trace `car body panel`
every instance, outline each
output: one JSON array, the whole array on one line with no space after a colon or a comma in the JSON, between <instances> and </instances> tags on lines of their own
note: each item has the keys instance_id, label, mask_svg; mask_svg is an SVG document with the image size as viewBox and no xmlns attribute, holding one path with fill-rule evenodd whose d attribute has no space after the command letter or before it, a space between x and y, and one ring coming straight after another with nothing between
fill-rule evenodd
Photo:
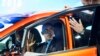
<instances>
[{"instance_id":1,"label":"car body panel","mask_svg":"<svg viewBox=\"0 0 100 56\"><path fill-rule=\"evenodd\" d=\"M97 48L95 47L89 47L91 48L87 48L81 49L81 48L77 50L73 50L66 52L68 51L66 51L59 53L60 52L53 54L48 55L51 56L97 56L97 50L96 52Z\"/></svg>"}]
</instances>

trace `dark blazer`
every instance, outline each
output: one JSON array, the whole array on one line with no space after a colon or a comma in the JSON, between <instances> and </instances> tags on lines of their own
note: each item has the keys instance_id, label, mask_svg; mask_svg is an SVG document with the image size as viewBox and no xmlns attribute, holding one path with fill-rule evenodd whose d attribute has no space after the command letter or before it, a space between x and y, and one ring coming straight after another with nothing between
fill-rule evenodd
<instances>
[{"instance_id":1,"label":"dark blazer","mask_svg":"<svg viewBox=\"0 0 100 56\"><path fill-rule=\"evenodd\" d=\"M75 44L76 42L75 47L87 46L89 43L89 39L91 32L91 30L87 30L86 27L88 26L92 26L93 21L92 23L93 20L93 16L94 14L91 15L80 11L81 12L74 12L73 18L74 17L78 22L80 18L81 19L84 29L84 34L78 34L81 35L82 38L79 40L75 40ZM73 36L76 36L77 34L74 30L73 32ZM78 44L77 45L77 43L78 43Z\"/></svg>"},{"instance_id":2,"label":"dark blazer","mask_svg":"<svg viewBox=\"0 0 100 56\"><path fill-rule=\"evenodd\" d=\"M83 27L86 28L87 26L91 26L93 22L94 18L93 20L94 13L92 14L88 14L84 12L80 11L81 12L75 12L73 16L74 16L77 21L78 21L80 18L83 24ZM91 34L89 33L90 31L86 29L83 30L85 30L85 34L89 34L87 35ZM92 9L93 13L95 10L96 9Z\"/></svg>"},{"instance_id":3,"label":"dark blazer","mask_svg":"<svg viewBox=\"0 0 100 56\"><path fill-rule=\"evenodd\" d=\"M55 38L53 38L53 40L51 42L47 52L48 53L52 52L59 51L63 50L63 43ZM35 49L35 52L40 53L45 53L46 47L47 46L46 43L42 43L38 45L37 45Z\"/></svg>"}]
</instances>

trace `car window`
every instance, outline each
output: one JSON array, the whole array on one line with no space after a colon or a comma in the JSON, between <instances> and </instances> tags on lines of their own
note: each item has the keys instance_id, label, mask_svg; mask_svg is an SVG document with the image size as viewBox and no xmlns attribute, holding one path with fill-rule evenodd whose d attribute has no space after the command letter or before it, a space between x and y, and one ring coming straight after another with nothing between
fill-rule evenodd
<instances>
[{"instance_id":1,"label":"car window","mask_svg":"<svg viewBox=\"0 0 100 56\"><path fill-rule=\"evenodd\" d=\"M92 9L89 9L75 12L73 14L74 19L78 22L76 23L79 23L80 25L79 19L81 19L81 21L83 28L83 32L80 33L76 31L72 28L73 40L74 46L73 44L74 48L75 48L87 46L89 46L90 37L91 33L92 25L93 22L92 22L94 18L93 19L95 8ZM78 29L79 30L81 27L78 28ZM75 24L74 26L76 26ZM72 19L72 18L71 17L71 19ZM78 26L77 25L77 27L78 27Z\"/></svg>"},{"instance_id":2,"label":"car window","mask_svg":"<svg viewBox=\"0 0 100 56\"><path fill-rule=\"evenodd\" d=\"M14 49L16 51L21 52L21 45L23 37L23 33L24 33L23 29L18 29L20 30L16 30L15 33L14 33L11 35L10 35L12 38L12 42L13 44L12 49Z\"/></svg>"},{"instance_id":3,"label":"car window","mask_svg":"<svg viewBox=\"0 0 100 56\"><path fill-rule=\"evenodd\" d=\"M63 34L65 34L63 33L63 27L64 27L63 24L60 20L51 20L50 22L48 22L41 24L34 27L34 26L28 29L27 37L28 37L28 39L31 39L31 40L26 40L28 44L27 45L28 47L27 47L27 51L30 51L30 52L35 52L35 53L45 53L47 46L44 45L47 42L46 39L44 35L42 32L44 28L43 28L45 24L49 23L50 25L52 25L53 28L53 31L54 31L53 39L52 40L50 44L50 46L48 46L48 49L46 53L56 52L56 51L61 51L64 50L64 39L63 39ZM51 22L53 22L51 23ZM31 41L31 40L33 40ZM31 44L33 44L31 45ZM58 47L59 46L59 48ZM47 33L47 32L46 33ZM48 32L49 33L49 32ZM42 46L43 45L43 46ZM43 46L44 46L44 47Z\"/></svg>"},{"instance_id":4,"label":"car window","mask_svg":"<svg viewBox=\"0 0 100 56\"><path fill-rule=\"evenodd\" d=\"M21 51L21 45L24 31L22 30L24 29L19 29L15 31L12 33L11 33L2 40L0 42L0 47L1 45L0 49L0 53L1 53L4 55L8 55L4 53L6 53L10 51L10 52L12 52L7 54L9 55L14 52L17 54L19 54Z\"/></svg>"}]
</instances>

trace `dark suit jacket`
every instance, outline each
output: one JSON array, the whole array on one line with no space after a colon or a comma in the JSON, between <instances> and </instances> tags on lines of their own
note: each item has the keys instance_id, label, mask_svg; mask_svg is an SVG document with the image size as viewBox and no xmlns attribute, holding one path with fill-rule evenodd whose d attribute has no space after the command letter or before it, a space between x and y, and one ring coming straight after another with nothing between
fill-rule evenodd
<instances>
[{"instance_id":1,"label":"dark suit jacket","mask_svg":"<svg viewBox=\"0 0 100 56\"><path fill-rule=\"evenodd\" d=\"M73 16L74 16L77 21L78 21L80 18L82 22L84 27L85 28L88 26L92 25L93 21L94 12L91 16L91 14L88 14L84 12L75 12ZM88 35L90 34L90 31L85 29L85 31L85 34ZM92 9L93 13L95 10L96 9Z\"/></svg>"},{"instance_id":2,"label":"dark suit jacket","mask_svg":"<svg viewBox=\"0 0 100 56\"><path fill-rule=\"evenodd\" d=\"M91 15L83 12L75 12L73 16L78 22L80 18L81 20L83 24L83 25L85 31L83 35L81 34L80 34L82 38L79 40L81 41L75 40L76 43L79 43L74 45L76 46L75 47L87 46L89 43L89 39L91 32L91 30L89 30L85 29L86 27L91 25L92 26L93 21L92 23L93 20L93 16L94 14ZM78 35L77 34L74 30L73 33L74 33L73 36L74 36Z\"/></svg>"},{"instance_id":3,"label":"dark suit jacket","mask_svg":"<svg viewBox=\"0 0 100 56\"><path fill-rule=\"evenodd\" d=\"M52 40L48 49L47 53L58 51L63 50L63 45L62 41L60 41L55 38L52 39L54 40ZM38 45L37 45L35 49L35 52L40 53L45 53L46 47L46 43L42 43Z\"/></svg>"}]
</instances>

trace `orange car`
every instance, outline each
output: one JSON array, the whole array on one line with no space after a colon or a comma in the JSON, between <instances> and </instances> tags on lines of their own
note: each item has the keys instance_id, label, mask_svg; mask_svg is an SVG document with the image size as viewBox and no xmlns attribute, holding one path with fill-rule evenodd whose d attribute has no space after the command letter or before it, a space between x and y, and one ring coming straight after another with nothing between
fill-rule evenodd
<instances>
[{"instance_id":1,"label":"orange car","mask_svg":"<svg viewBox=\"0 0 100 56\"><path fill-rule=\"evenodd\" d=\"M80 36L81 35L77 36L76 32L75 34L71 28L70 29L69 18L69 17L74 15L73 14L75 11L76 13L81 11L85 11L85 10L97 8L96 12L93 14L98 15L97 11L98 12L100 13L100 10L99 12L98 8L100 5L90 5L88 6L82 6L69 9L64 10L59 12L53 12L55 11L42 13L35 14L29 17L22 18L16 22L14 21L11 25L6 27L7 28L2 28L5 27L2 23L0 23L0 29L2 29L0 33L0 53L1 53L0 55L13 56L33 56L37 55L38 56L40 55L47 56L45 55L50 56L97 56L99 55L99 51L97 51L97 49L99 50L98 48L98 44L96 46L96 42L93 41L93 40L97 41L96 39L98 38L92 38L95 37L99 37L100 35L100 34L94 35L98 31L100 30L98 30L96 31L97 26L95 26L95 25L97 21L99 25L100 24L97 19L95 20L94 21L92 27L91 34L93 34L89 37L85 38L85 39ZM53 52L49 53L38 53L34 52L35 46L34 48L34 44L39 44L45 42L45 40L41 33L41 28L44 23L48 23L46 22L52 23L50 24L54 25L54 28L56 32L55 32L56 34L55 35L60 37L56 38L61 42L63 46L63 50ZM90 30L90 27L88 27L86 28ZM97 18L95 15L94 18ZM97 42L97 44L98 43L100 42Z\"/></svg>"}]
</instances>

